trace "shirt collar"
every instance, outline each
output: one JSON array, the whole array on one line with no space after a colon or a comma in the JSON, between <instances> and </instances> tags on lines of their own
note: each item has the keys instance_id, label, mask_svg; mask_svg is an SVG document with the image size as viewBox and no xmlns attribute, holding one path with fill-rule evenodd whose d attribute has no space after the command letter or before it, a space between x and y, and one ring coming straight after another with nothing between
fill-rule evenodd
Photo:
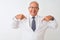
<instances>
[{"instance_id":1,"label":"shirt collar","mask_svg":"<svg viewBox=\"0 0 60 40\"><path fill-rule=\"evenodd\" d=\"M30 18L34 17L33 16L30 15ZM39 16L37 15L35 17L36 18Z\"/></svg>"}]
</instances>

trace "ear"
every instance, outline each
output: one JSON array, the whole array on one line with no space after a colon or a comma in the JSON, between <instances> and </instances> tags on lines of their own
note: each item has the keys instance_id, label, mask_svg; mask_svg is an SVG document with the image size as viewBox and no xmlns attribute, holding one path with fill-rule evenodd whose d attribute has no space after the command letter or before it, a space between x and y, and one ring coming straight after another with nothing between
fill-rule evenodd
<instances>
[{"instance_id":1,"label":"ear","mask_svg":"<svg viewBox=\"0 0 60 40\"><path fill-rule=\"evenodd\" d=\"M30 9L28 6L28 11Z\"/></svg>"}]
</instances>

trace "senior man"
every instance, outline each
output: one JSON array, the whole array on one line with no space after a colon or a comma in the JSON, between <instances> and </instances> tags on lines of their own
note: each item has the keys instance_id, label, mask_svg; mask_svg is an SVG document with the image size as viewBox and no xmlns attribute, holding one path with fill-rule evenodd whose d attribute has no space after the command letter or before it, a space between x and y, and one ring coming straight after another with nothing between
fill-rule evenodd
<instances>
[{"instance_id":1,"label":"senior man","mask_svg":"<svg viewBox=\"0 0 60 40\"><path fill-rule=\"evenodd\" d=\"M17 29L18 28L19 28L21 33L22 33L21 36L21 40L44 40L44 35L47 29L49 28L53 28L53 29L57 27L57 25L56 21L54 17L50 15L43 17L39 16L38 13L39 9L39 5L36 1L32 1L29 5L28 9L29 11L30 16L29 17L25 17L23 14L17 14L14 19L13 22L13 28Z\"/></svg>"}]
</instances>

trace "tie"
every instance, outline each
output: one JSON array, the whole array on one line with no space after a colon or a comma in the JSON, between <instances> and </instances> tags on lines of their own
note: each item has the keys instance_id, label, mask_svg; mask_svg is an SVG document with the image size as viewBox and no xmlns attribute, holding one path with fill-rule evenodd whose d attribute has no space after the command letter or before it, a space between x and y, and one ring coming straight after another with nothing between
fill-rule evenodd
<instances>
[{"instance_id":1,"label":"tie","mask_svg":"<svg viewBox=\"0 0 60 40\"><path fill-rule=\"evenodd\" d=\"M32 17L33 21L32 19L32 30L35 31L36 27L35 17Z\"/></svg>"}]
</instances>

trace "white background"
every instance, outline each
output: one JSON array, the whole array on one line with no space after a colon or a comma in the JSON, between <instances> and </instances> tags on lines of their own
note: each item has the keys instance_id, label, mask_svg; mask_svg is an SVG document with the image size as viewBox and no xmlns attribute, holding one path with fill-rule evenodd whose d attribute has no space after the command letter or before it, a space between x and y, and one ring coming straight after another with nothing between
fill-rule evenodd
<instances>
[{"instance_id":1,"label":"white background","mask_svg":"<svg viewBox=\"0 0 60 40\"><path fill-rule=\"evenodd\" d=\"M32 1L34 0L0 0L0 40L20 40L20 31L17 29L13 29L11 23L12 25L12 18L17 14L22 13L26 15L24 16L28 16L28 4ZM40 7L39 14L40 16L53 15L57 21L58 25L58 28L56 30L52 30L48 29L46 32L45 36L45 40L60 40L60 17L59 19L60 15L60 0L35 0L39 3Z\"/></svg>"}]
</instances>

